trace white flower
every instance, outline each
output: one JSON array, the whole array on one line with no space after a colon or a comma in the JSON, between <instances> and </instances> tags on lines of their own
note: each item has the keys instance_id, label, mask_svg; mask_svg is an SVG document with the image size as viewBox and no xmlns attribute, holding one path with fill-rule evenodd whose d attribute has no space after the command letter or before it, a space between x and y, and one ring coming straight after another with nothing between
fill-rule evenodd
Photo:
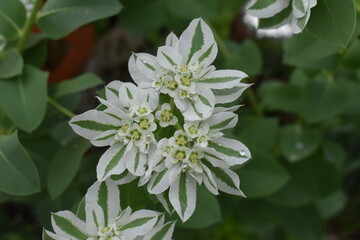
<instances>
[{"instance_id":1,"label":"white flower","mask_svg":"<svg viewBox=\"0 0 360 240\"><path fill-rule=\"evenodd\" d=\"M173 222L164 223L164 218L160 213L149 210L140 210L133 212L130 207L123 210L120 207L120 193L116 184L111 179L104 182L96 182L89 188L85 198L85 207L86 217L85 222L69 211L62 211L52 214L51 219L54 233L46 230L43 231L43 240L53 239L54 240L145 240L170 240L173 232L175 223Z\"/></svg>"},{"instance_id":2,"label":"white flower","mask_svg":"<svg viewBox=\"0 0 360 240\"><path fill-rule=\"evenodd\" d=\"M276 0L266 3L261 0L251 0L247 6L247 10L249 14L260 19L269 19L268 21L264 20L265 24L263 28L277 28L286 25L290 25L292 29L293 33L297 34L303 30L307 23L310 17L311 9L316 6L318 0ZM262 26L260 23L260 27Z\"/></svg>"},{"instance_id":3,"label":"white flower","mask_svg":"<svg viewBox=\"0 0 360 240\"><path fill-rule=\"evenodd\" d=\"M243 91L235 91L231 90L240 86L244 89L249 85L240 83L240 80L248 76L244 73L236 70L215 70L215 67L211 65L217 54L217 46L210 28L202 19L195 19L190 24L178 39L172 32L168 37L166 41L166 45L159 48L156 57L148 54L139 53L132 56L129 61L129 70L131 75L136 83L143 87L151 87L174 98L175 105L183 114L185 119L189 121L203 120L211 116L216 103L224 103L234 101L226 98L228 94L237 95L238 98ZM216 99L219 95L220 100Z\"/></svg>"},{"instance_id":4,"label":"white flower","mask_svg":"<svg viewBox=\"0 0 360 240\"><path fill-rule=\"evenodd\" d=\"M218 111L221 109L215 109L216 113L206 120L193 122L186 121L184 125L184 130L177 130L174 135L167 140L161 140L161 145L156 152L148 165L157 167L149 168L147 175L151 175L147 180L148 184L147 187L149 192L157 195L162 194L169 189L168 197L171 204L183 221L189 219L195 209L196 199L196 188L197 184L204 184L210 192L217 195L219 190L227 193L244 196L240 189L240 181L238 175L229 168L232 166L242 164L248 160L251 156L249 150L240 142L236 140L222 137L222 130L234 127L238 120L236 114L229 111L224 112ZM161 195L163 204L167 204L166 197Z\"/></svg>"},{"instance_id":5,"label":"white flower","mask_svg":"<svg viewBox=\"0 0 360 240\"><path fill-rule=\"evenodd\" d=\"M172 111L170 104L166 103L163 103L165 104L162 104L160 110L159 110L155 113L156 119L160 120L159 121L159 125L162 127L166 127L170 125L174 125L178 122L178 118L176 117Z\"/></svg>"},{"instance_id":6,"label":"white flower","mask_svg":"<svg viewBox=\"0 0 360 240\"><path fill-rule=\"evenodd\" d=\"M154 89L141 89L130 83L123 83L116 81L109 84L106 88L106 99L98 99L107 107L104 111L94 110L90 110L71 119L70 124L74 131L81 136L90 140L94 146L111 146L100 159L97 168L97 176L100 181L104 180L109 176L121 174L126 170L136 176L144 176L148 161L148 157L156 148L156 140L154 136L154 132L157 128L153 112L158 108L158 95Z\"/></svg>"}]
</instances>

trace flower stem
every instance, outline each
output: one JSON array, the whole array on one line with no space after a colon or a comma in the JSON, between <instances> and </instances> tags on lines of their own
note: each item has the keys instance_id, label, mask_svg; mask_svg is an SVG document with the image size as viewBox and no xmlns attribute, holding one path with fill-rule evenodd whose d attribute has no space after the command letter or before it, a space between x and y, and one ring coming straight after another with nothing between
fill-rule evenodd
<instances>
[{"instance_id":1,"label":"flower stem","mask_svg":"<svg viewBox=\"0 0 360 240\"><path fill-rule=\"evenodd\" d=\"M66 116L70 118L72 118L76 115L75 114L58 103L56 100L49 97L48 98L47 100L50 105L60 112Z\"/></svg>"},{"instance_id":2,"label":"flower stem","mask_svg":"<svg viewBox=\"0 0 360 240\"><path fill-rule=\"evenodd\" d=\"M173 126L178 130L183 130L182 126L178 123L180 122L178 122Z\"/></svg>"},{"instance_id":3,"label":"flower stem","mask_svg":"<svg viewBox=\"0 0 360 240\"><path fill-rule=\"evenodd\" d=\"M26 21L19 40L18 45L17 47L19 52L22 53L26 44L31 28L33 24L36 19L36 15L41 5L42 1L43 0L36 0L33 8L29 17Z\"/></svg>"}]
</instances>

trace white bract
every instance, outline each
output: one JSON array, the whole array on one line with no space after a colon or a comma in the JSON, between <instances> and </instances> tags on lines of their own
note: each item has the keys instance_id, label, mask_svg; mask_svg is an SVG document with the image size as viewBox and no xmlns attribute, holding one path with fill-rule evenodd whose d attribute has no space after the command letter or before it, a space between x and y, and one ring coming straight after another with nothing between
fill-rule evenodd
<instances>
[{"instance_id":1,"label":"white bract","mask_svg":"<svg viewBox=\"0 0 360 240\"><path fill-rule=\"evenodd\" d=\"M259 0L250 0L247 9L248 13L253 16L261 19L259 28L277 28L289 24L291 27L294 34L299 33L303 30L307 23L310 17L311 9L316 6L318 0L271 0L267 1Z\"/></svg>"},{"instance_id":2,"label":"white bract","mask_svg":"<svg viewBox=\"0 0 360 240\"><path fill-rule=\"evenodd\" d=\"M183 114L184 118L189 121L202 120L210 117L217 103L225 103L233 101L232 97L227 98L226 94L222 90L230 90L236 87L241 87L244 89L249 86L240 82L240 80L248 76L244 73L236 70L216 70L212 63L215 59L217 54L217 46L210 28L202 19L194 19L178 39L172 32L167 38L165 46L159 47L156 57L149 54L141 53L133 54L129 61L129 70L132 77L136 83L143 87L150 87L173 98L176 106ZM239 97L242 91L236 96ZM221 98L216 98L219 94Z\"/></svg>"},{"instance_id":3,"label":"white bract","mask_svg":"<svg viewBox=\"0 0 360 240\"><path fill-rule=\"evenodd\" d=\"M218 112L212 115L209 119L202 121L186 121L182 130L177 130L172 137L168 139L164 138L159 142L157 151L149 164L149 168L145 177L149 182L147 186L149 192L153 194L162 194L169 188L169 193L168 197L171 204L179 215L184 222L193 214L196 205L196 188L197 184L204 184L210 192L217 195L219 190L231 194L244 196L240 189L240 181L238 175L229 168L232 166L242 164L252 156L248 149L243 144L236 140L223 137L222 130L234 127L237 122L237 115L232 112L226 112Z\"/></svg>"},{"instance_id":4,"label":"white bract","mask_svg":"<svg viewBox=\"0 0 360 240\"><path fill-rule=\"evenodd\" d=\"M101 181L114 174L121 174L127 169L133 176L142 176L145 172L148 155L156 149L156 140L154 136L154 132L157 128L155 121L154 112L158 105L159 98L155 91L151 89L141 89L130 83L122 83L118 81L114 81L106 87L106 99L99 99L107 108L103 111L97 110L90 110L71 119L70 124L74 131L81 136L90 140L94 146L111 146L100 159L97 168L97 179Z\"/></svg>"},{"instance_id":5,"label":"white bract","mask_svg":"<svg viewBox=\"0 0 360 240\"><path fill-rule=\"evenodd\" d=\"M43 235L43 240L135 240L170 240L173 232L175 223L173 222L164 223L164 216L158 212L147 210L140 210L133 212L130 207L121 211L120 202L120 193L116 184L112 180L107 180L103 182L96 182L89 188L85 198L85 220L81 219L70 211L62 211L52 214L51 219L54 233L44 230Z\"/></svg>"}]
</instances>

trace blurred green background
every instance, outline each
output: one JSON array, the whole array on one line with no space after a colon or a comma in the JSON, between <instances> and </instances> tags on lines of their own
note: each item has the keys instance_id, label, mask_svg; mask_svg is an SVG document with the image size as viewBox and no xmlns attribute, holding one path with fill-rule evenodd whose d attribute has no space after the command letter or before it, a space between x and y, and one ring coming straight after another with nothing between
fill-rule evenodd
<instances>
[{"instance_id":1,"label":"blurred green background","mask_svg":"<svg viewBox=\"0 0 360 240\"><path fill-rule=\"evenodd\" d=\"M106 82L114 80L131 81L127 68L127 61L132 52L145 52L156 54L157 46L162 45L168 32L181 33L193 18L200 17L207 21L214 31L219 47L219 54L214 65L220 69L238 69L250 75L245 81L253 84L238 102L245 105L239 109L239 123L233 131L226 132L228 136L239 140L249 147L254 158L236 170L240 177L242 190L247 195L246 199L221 193L216 198L201 188L198 194L197 209L193 217L184 224L178 223L173 239L253 240L360 240L360 20L347 20L343 15L335 16L345 21L342 30L355 27L345 44L339 45L319 39L311 28L323 10L320 6L315 7L307 27L302 34L290 37L258 37L255 30L244 22L244 0L121 0L123 8L119 14L84 26L67 36L56 40L41 38L24 52L25 61L50 72L49 92L63 105L77 113L97 106L95 94L104 85L95 77L87 90L82 92L58 93L59 85L86 72L94 73ZM67 123L69 119L48 106L45 117L40 126L30 134L19 129L19 139L32 158L39 174L41 191L27 196L14 196L0 191L0 240L40 239L42 227L50 227L50 212L67 209L76 211L77 205L90 185L95 181L96 164L104 149L91 148L82 142L72 131ZM121 187L123 205L129 204L134 208L152 207L161 210L161 206L149 199L145 190L132 184ZM0 109L0 134L11 134L12 122ZM344 4L341 14L348 14L346 4L354 6L358 17L360 12L360 2L330 0ZM38 33L40 29L34 28L32 34Z\"/></svg>"}]
</instances>

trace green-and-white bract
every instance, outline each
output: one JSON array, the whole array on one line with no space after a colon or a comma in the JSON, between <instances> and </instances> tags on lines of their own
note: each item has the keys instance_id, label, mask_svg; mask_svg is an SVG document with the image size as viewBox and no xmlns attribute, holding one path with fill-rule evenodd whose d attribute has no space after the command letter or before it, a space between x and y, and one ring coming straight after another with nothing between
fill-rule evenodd
<instances>
[{"instance_id":1,"label":"green-and-white bract","mask_svg":"<svg viewBox=\"0 0 360 240\"><path fill-rule=\"evenodd\" d=\"M70 211L62 211L52 214L51 219L54 233L46 230L43 231L43 240L136 240L170 240L174 229L174 222L164 223L164 218L161 213L149 210L140 210L133 212L130 207L121 211L120 202L120 193L117 186L113 181L109 179L103 182L96 182L89 188L85 198L85 210L86 216L84 221Z\"/></svg>"},{"instance_id":2,"label":"green-and-white bract","mask_svg":"<svg viewBox=\"0 0 360 240\"><path fill-rule=\"evenodd\" d=\"M261 0L250 0L250 1L247 7L247 12L251 15L260 19L260 28L277 28L287 24L291 26L292 30L295 34L299 33L303 30L307 23L310 17L311 9L316 6L318 0L271 0L267 1Z\"/></svg>"},{"instance_id":3,"label":"green-and-white bract","mask_svg":"<svg viewBox=\"0 0 360 240\"><path fill-rule=\"evenodd\" d=\"M139 185L146 185L149 192L156 195L169 211L169 202L184 222L194 213L196 203L196 184L204 184L212 194L218 194L219 190L230 194L243 195L240 189L240 181L238 175L230 169L232 166L242 164L251 157L249 150L239 141L224 137L222 131L234 127L239 119L234 112L239 106L225 108L220 104L231 103L237 99L249 85L240 81L248 75L238 70L216 70L212 64L217 54L217 45L209 26L201 19L194 19L178 39L172 32L166 39L166 45L158 48L157 56L144 53L133 54L129 61L129 72L137 85L115 81L106 86L105 98L99 98L105 110L90 110L73 118L70 123L75 132L88 139L96 146L109 146L97 165L97 176L99 181L104 181L110 177L118 184L125 184L139 177Z\"/></svg>"}]
</instances>

